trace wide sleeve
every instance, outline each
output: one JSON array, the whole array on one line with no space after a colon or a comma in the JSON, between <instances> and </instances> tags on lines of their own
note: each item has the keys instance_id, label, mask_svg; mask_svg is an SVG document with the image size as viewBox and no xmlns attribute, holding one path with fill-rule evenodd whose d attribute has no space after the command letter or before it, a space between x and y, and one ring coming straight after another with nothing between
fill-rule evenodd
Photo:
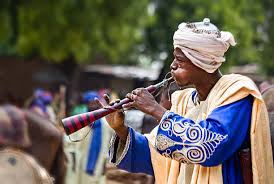
<instances>
[{"instance_id":1,"label":"wide sleeve","mask_svg":"<svg viewBox=\"0 0 274 184\"><path fill-rule=\"evenodd\" d=\"M156 138L155 146L158 152L164 156L174 159L180 162L187 163L200 164L204 166L215 166L221 164L240 148L248 134L249 127L250 127L252 108L253 96L248 96L238 101L215 109L206 119L196 123L190 119L181 116L172 112L166 112L163 117L160 123Z\"/></svg>"},{"instance_id":2,"label":"wide sleeve","mask_svg":"<svg viewBox=\"0 0 274 184\"><path fill-rule=\"evenodd\" d=\"M130 172L137 173L145 173L150 175L154 175L151 160L150 152L147 138L143 135L135 131L131 128L129 128L129 131L126 142L124 142L120 141L118 136L116 135L113 136L111 141L109 154L110 152L110 162L114 164L119 168Z\"/></svg>"}]
</instances>

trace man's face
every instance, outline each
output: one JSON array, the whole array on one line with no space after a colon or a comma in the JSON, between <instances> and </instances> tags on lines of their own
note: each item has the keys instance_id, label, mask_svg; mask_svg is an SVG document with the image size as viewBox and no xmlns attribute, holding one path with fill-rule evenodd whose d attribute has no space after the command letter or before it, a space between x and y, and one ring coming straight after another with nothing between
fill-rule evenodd
<instances>
[{"instance_id":1,"label":"man's face","mask_svg":"<svg viewBox=\"0 0 274 184\"><path fill-rule=\"evenodd\" d=\"M201 69L192 64L192 63L184 54L179 48L175 48L174 51L174 59L170 66L171 72L174 79L179 87L184 87L190 85L192 85L195 80L197 80L200 75Z\"/></svg>"}]
</instances>

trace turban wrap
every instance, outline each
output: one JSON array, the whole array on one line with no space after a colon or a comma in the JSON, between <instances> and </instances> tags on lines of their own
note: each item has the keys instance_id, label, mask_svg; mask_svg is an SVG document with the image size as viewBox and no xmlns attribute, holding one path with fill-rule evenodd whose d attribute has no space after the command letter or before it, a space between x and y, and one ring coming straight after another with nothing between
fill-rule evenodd
<instances>
[{"instance_id":1,"label":"turban wrap","mask_svg":"<svg viewBox=\"0 0 274 184\"><path fill-rule=\"evenodd\" d=\"M174 48L178 48L182 50L182 51L188 59L190 59L193 64L209 73L212 73L218 69L225 60L224 54L228 49L230 45L235 46L236 44L233 35L229 32L219 31L215 25L211 24L208 18L205 18L203 22L191 23L181 23L178 28L178 30L174 33L173 40Z\"/></svg>"}]
</instances>

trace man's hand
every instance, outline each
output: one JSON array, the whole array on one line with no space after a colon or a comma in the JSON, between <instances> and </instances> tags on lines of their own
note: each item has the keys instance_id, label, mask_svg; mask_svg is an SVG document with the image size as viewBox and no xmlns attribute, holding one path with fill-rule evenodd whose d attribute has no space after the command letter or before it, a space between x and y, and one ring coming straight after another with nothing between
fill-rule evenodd
<instances>
[{"instance_id":1,"label":"man's hand","mask_svg":"<svg viewBox=\"0 0 274 184\"><path fill-rule=\"evenodd\" d=\"M127 136L128 134L128 130L127 126L124 125L124 116L125 116L123 112L121 111L117 111L105 116L106 120L110 126L116 133L118 136L122 141L126 141ZM96 100L97 104L102 108L107 108L119 102L121 100L117 100L115 101L110 103L110 101L109 97L105 94L103 99L100 102L97 98Z\"/></svg>"},{"instance_id":2,"label":"man's hand","mask_svg":"<svg viewBox=\"0 0 274 184\"><path fill-rule=\"evenodd\" d=\"M166 110L165 108L158 104L152 95L144 88L138 88L134 90L133 89L132 93L129 93L125 96L128 98L134 101L124 105L122 106L125 108L127 108L134 107L138 109L147 114L149 114L153 116L159 121L160 121Z\"/></svg>"}]
</instances>

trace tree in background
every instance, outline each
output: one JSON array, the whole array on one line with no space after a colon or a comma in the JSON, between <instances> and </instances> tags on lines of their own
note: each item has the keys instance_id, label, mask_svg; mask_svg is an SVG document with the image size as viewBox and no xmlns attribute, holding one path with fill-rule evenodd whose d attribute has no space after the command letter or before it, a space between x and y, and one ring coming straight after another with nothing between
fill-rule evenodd
<instances>
[{"instance_id":1,"label":"tree in background","mask_svg":"<svg viewBox=\"0 0 274 184\"><path fill-rule=\"evenodd\" d=\"M17 0L0 1L0 54L17 55L27 57L38 56L52 62L62 62L68 59L81 63L91 63L95 60L124 64L129 62L136 63L138 59L147 58L148 61L159 60L169 60L164 62L166 71L173 57L172 36L179 23L185 21L202 21L204 17L209 17L213 23L219 26L221 30L228 30L233 33L238 44L226 54L227 61L222 67L227 68L232 65L241 65L249 63L257 63L261 65L264 73L274 75L274 31L273 16L274 6L272 0L217 0L137 0L118 0L114 1L108 0L50 0L46 1L38 0L21 1Z\"/></svg>"},{"instance_id":2,"label":"tree in background","mask_svg":"<svg viewBox=\"0 0 274 184\"><path fill-rule=\"evenodd\" d=\"M146 14L147 0L118 0L114 1L108 0L50 0L46 1L38 0L21 1L17 0L10 0L1 3L0 14L1 25L0 32L1 54L7 54L11 53L22 56L39 56L47 60L55 62L61 62L71 57L79 63L90 62L97 58L113 62L127 62L126 56L134 47L138 42L142 41L141 28L145 21Z\"/></svg>"},{"instance_id":3,"label":"tree in background","mask_svg":"<svg viewBox=\"0 0 274 184\"><path fill-rule=\"evenodd\" d=\"M266 19L264 25L263 29L264 33L264 41L265 43L262 48L263 52L263 61L262 65L263 71L264 71L269 75L270 75L274 76L274 1L272 0L263 0L262 2L264 7L265 19Z\"/></svg>"}]
</instances>

